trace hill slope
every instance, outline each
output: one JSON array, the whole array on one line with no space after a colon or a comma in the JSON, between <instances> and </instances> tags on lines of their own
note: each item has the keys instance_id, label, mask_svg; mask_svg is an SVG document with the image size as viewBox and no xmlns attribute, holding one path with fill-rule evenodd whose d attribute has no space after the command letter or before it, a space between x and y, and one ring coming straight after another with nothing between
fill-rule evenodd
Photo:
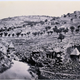
<instances>
[{"instance_id":1,"label":"hill slope","mask_svg":"<svg viewBox=\"0 0 80 80\"><path fill-rule=\"evenodd\" d=\"M66 51L67 47L68 46L68 47L74 45L76 45L80 44L79 39L80 41L80 32L79 27L80 23L80 11L76 11L73 13L69 13L65 15L60 16L62 17L58 17L42 16L23 16L11 17L3 19L0 20L0 34L1 38L2 38L7 41L9 42L12 41L15 46L17 52L22 53L28 53L26 54L30 53L35 50L43 50L44 54L45 53L50 50L55 50L55 48L61 48L57 50L60 50L64 52ZM64 35L65 37L62 41L61 43L58 39L60 33ZM74 28L74 30L72 34L70 27L73 26ZM65 33L65 31L64 31L67 27L69 30L69 31ZM57 27L57 31L55 33L54 28ZM59 30L63 29L63 31L62 32ZM79 31L77 32L76 33L77 28ZM69 44L69 46L67 45Z\"/></svg>"}]
</instances>

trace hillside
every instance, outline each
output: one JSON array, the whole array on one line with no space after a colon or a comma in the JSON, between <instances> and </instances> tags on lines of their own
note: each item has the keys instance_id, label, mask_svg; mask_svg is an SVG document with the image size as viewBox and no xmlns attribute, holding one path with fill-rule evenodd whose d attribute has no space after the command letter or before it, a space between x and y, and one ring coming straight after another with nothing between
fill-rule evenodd
<instances>
[{"instance_id":1,"label":"hillside","mask_svg":"<svg viewBox=\"0 0 80 80\"><path fill-rule=\"evenodd\" d=\"M5 18L0 20L0 38L5 40L9 42L11 42L12 41L15 47L16 51L20 53L30 55L28 54L35 50L40 51L41 49L42 53L47 53L47 51L52 50L56 51L56 49L57 48L58 48L57 50L62 51L65 53L67 48L72 46L73 45L78 45L80 44L79 40L80 38L79 34L80 36L80 26L79 28L80 22L80 11L74 11L74 13L70 13L62 15L61 17L58 17L44 16L45 15L41 16L37 15L38 16L20 16ZM61 40L63 41L59 41L59 34L63 34L65 37L65 38ZM72 32L70 27L73 26L74 28L73 32ZM57 27L57 29L55 32L55 28Z\"/></svg>"},{"instance_id":2,"label":"hillside","mask_svg":"<svg viewBox=\"0 0 80 80\"><path fill-rule=\"evenodd\" d=\"M14 68L19 64L21 65L24 62L28 63L30 67L30 71L38 76L39 79L40 77L41 76L47 78L57 78L57 76L62 79L67 78L69 79L76 78L80 79L80 75L77 76L77 74L80 74L80 58L78 54L76 57L76 53L74 58L72 61L71 55L72 51L78 52L78 53L79 55L80 50L80 11L74 11L73 13L69 13L65 14L60 17L44 16L45 15L39 16L40 15L25 16L21 16L11 17L5 18L0 20L0 51L2 51L3 57L6 56L8 61L11 55L11 57L10 59L20 60L16 63L17 62L15 60L12 68L11 66L11 68L0 75L1 76L5 78L4 75L6 76L6 75L11 78L15 76L16 73L17 76L15 78L19 77L19 79L21 74L23 79L27 73L28 74L30 78L32 76L29 74L29 72L25 72L24 76L20 73L22 72L18 73L16 71L18 70L21 71L20 67L21 67L25 68L23 66L17 67L17 70ZM3 59L3 63L2 61L1 65L7 65L6 60L6 59ZM5 73L7 73L8 72L12 74L11 77ZM40 75L39 71L40 69L41 73ZM14 74L13 68L15 71L15 72ZM23 62L18 62L20 61L22 61ZM11 42L11 46L10 44ZM76 47L76 51L75 49ZM9 53L10 55L9 57ZM77 59L75 58L77 57ZM15 66L15 62L16 64ZM10 61L9 62L10 64Z\"/></svg>"}]
</instances>

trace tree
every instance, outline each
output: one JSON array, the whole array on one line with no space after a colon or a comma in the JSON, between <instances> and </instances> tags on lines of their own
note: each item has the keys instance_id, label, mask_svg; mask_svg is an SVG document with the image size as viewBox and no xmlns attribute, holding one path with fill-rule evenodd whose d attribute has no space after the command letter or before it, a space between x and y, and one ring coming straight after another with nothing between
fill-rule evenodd
<instances>
[{"instance_id":1,"label":"tree","mask_svg":"<svg viewBox=\"0 0 80 80\"><path fill-rule=\"evenodd\" d=\"M23 27L26 27L26 24L23 24Z\"/></svg>"},{"instance_id":2,"label":"tree","mask_svg":"<svg viewBox=\"0 0 80 80\"><path fill-rule=\"evenodd\" d=\"M8 34L9 38L11 34Z\"/></svg>"},{"instance_id":3,"label":"tree","mask_svg":"<svg viewBox=\"0 0 80 80\"><path fill-rule=\"evenodd\" d=\"M70 17L70 13L66 14L69 16L67 17Z\"/></svg>"},{"instance_id":4,"label":"tree","mask_svg":"<svg viewBox=\"0 0 80 80\"><path fill-rule=\"evenodd\" d=\"M55 28L56 29L58 29L56 25Z\"/></svg>"},{"instance_id":5,"label":"tree","mask_svg":"<svg viewBox=\"0 0 80 80\"><path fill-rule=\"evenodd\" d=\"M63 42L61 41L66 37L64 35L60 33L58 39L62 40L60 41Z\"/></svg>"},{"instance_id":6,"label":"tree","mask_svg":"<svg viewBox=\"0 0 80 80\"><path fill-rule=\"evenodd\" d=\"M41 36L43 33L44 32L40 32Z\"/></svg>"},{"instance_id":7,"label":"tree","mask_svg":"<svg viewBox=\"0 0 80 80\"><path fill-rule=\"evenodd\" d=\"M55 32L58 34L59 32L57 28Z\"/></svg>"},{"instance_id":8,"label":"tree","mask_svg":"<svg viewBox=\"0 0 80 80\"><path fill-rule=\"evenodd\" d=\"M35 32L31 33L35 36L37 35L37 32Z\"/></svg>"},{"instance_id":9,"label":"tree","mask_svg":"<svg viewBox=\"0 0 80 80\"><path fill-rule=\"evenodd\" d=\"M40 21L40 24L43 25L45 23L42 21Z\"/></svg>"},{"instance_id":10,"label":"tree","mask_svg":"<svg viewBox=\"0 0 80 80\"><path fill-rule=\"evenodd\" d=\"M75 14L78 12L74 11L74 15Z\"/></svg>"},{"instance_id":11,"label":"tree","mask_svg":"<svg viewBox=\"0 0 80 80\"><path fill-rule=\"evenodd\" d=\"M73 22L73 18L71 18L71 22Z\"/></svg>"},{"instance_id":12,"label":"tree","mask_svg":"<svg viewBox=\"0 0 80 80\"><path fill-rule=\"evenodd\" d=\"M12 35L14 38L14 33Z\"/></svg>"},{"instance_id":13,"label":"tree","mask_svg":"<svg viewBox=\"0 0 80 80\"><path fill-rule=\"evenodd\" d=\"M40 35L40 32L37 32L38 36Z\"/></svg>"},{"instance_id":14,"label":"tree","mask_svg":"<svg viewBox=\"0 0 80 80\"><path fill-rule=\"evenodd\" d=\"M20 35L23 36L23 34Z\"/></svg>"},{"instance_id":15,"label":"tree","mask_svg":"<svg viewBox=\"0 0 80 80\"><path fill-rule=\"evenodd\" d=\"M66 18L66 15L64 13L64 18Z\"/></svg>"},{"instance_id":16,"label":"tree","mask_svg":"<svg viewBox=\"0 0 80 80\"><path fill-rule=\"evenodd\" d=\"M61 33L63 30L63 28L59 28L58 31L58 33Z\"/></svg>"},{"instance_id":17,"label":"tree","mask_svg":"<svg viewBox=\"0 0 80 80\"><path fill-rule=\"evenodd\" d=\"M45 27L46 31L47 31L52 28L50 26L46 26L48 27Z\"/></svg>"},{"instance_id":18,"label":"tree","mask_svg":"<svg viewBox=\"0 0 80 80\"><path fill-rule=\"evenodd\" d=\"M4 31L3 27L2 29L1 27L0 32Z\"/></svg>"},{"instance_id":19,"label":"tree","mask_svg":"<svg viewBox=\"0 0 80 80\"><path fill-rule=\"evenodd\" d=\"M80 25L78 25L77 28L80 29Z\"/></svg>"},{"instance_id":20,"label":"tree","mask_svg":"<svg viewBox=\"0 0 80 80\"><path fill-rule=\"evenodd\" d=\"M45 26L46 32L48 30L47 26L46 28Z\"/></svg>"},{"instance_id":21,"label":"tree","mask_svg":"<svg viewBox=\"0 0 80 80\"><path fill-rule=\"evenodd\" d=\"M4 27L6 32L7 28L7 27Z\"/></svg>"},{"instance_id":22,"label":"tree","mask_svg":"<svg viewBox=\"0 0 80 80\"><path fill-rule=\"evenodd\" d=\"M62 30L60 29L55 29L55 31L57 34L62 32Z\"/></svg>"},{"instance_id":23,"label":"tree","mask_svg":"<svg viewBox=\"0 0 80 80\"><path fill-rule=\"evenodd\" d=\"M2 37L3 33L0 33L0 37Z\"/></svg>"},{"instance_id":24,"label":"tree","mask_svg":"<svg viewBox=\"0 0 80 80\"><path fill-rule=\"evenodd\" d=\"M33 27L33 24L30 24L31 28Z\"/></svg>"},{"instance_id":25,"label":"tree","mask_svg":"<svg viewBox=\"0 0 80 80\"><path fill-rule=\"evenodd\" d=\"M49 36L50 33L52 36L53 31L49 31L47 32Z\"/></svg>"},{"instance_id":26,"label":"tree","mask_svg":"<svg viewBox=\"0 0 80 80\"><path fill-rule=\"evenodd\" d=\"M74 15L76 19L77 17L76 13L75 15Z\"/></svg>"},{"instance_id":27,"label":"tree","mask_svg":"<svg viewBox=\"0 0 80 80\"><path fill-rule=\"evenodd\" d=\"M49 29L51 29L51 26L46 27Z\"/></svg>"},{"instance_id":28,"label":"tree","mask_svg":"<svg viewBox=\"0 0 80 80\"><path fill-rule=\"evenodd\" d=\"M27 35L30 35L30 32L27 32Z\"/></svg>"},{"instance_id":29,"label":"tree","mask_svg":"<svg viewBox=\"0 0 80 80\"><path fill-rule=\"evenodd\" d=\"M76 29L75 32L78 33L79 31L79 29Z\"/></svg>"},{"instance_id":30,"label":"tree","mask_svg":"<svg viewBox=\"0 0 80 80\"><path fill-rule=\"evenodd\" d=\"M50 31L50 32L52 36L53 31Z\"/></svg>"},{"instance_id":31,"label":"tree","mask_svg":"<svg viewBox=\"0 0 80 80\"><path fill-rule=\"evenodd\" d=\"M19 32L18 32L16 34L18 38L21 33Z\"/></svg>"},{"instance_id":32,"label":"tree","mask_svg":"<svg viewBox=\"0 0 80 80\"><path fill-rule=\"evenodd\" d=\"M56 17L54 17L50 20L52 21L56 19Z\"/></svg>"},{"instance_id":33,"label":"tree","mask_svg":"<svg viewBox=\"0 0 80 80\"><path fill-rule=\"evenodd\" d=\"M54 32L56 32L58 28L57 27L56 25L53 29Z\"/></svg>"},{"instance_id":34,"label":"tree","mask_svg":"<svg viewBox=\"0 0 80 80\"><path fill-rule=\"evenodd\" d=\"M49 21L47 20L46 18L45 22Z\"/></svg>"},{"instance_id":35,"label":"tree","mask_svg":"<svg viewBox=\"0 0 80 80\"><path fill-rule=\"evenodd\" d=\"M59 22L55 22L55 24L61 24Z\"/></svg>"},{"instance_id":36,"label":"tree","mask_svg":"<svg viewBox=\"0 0 80 80\"><path fill-rule=\"evenodd\" d=\"M69 30L68 28L67 28L62 31L66 34Z\"/></svg>"},{"instance_id":37,"label":"tree","mask_svg":"<svg viewBox=\"0 0 80 80\"><path fill-rule=\"evenodd\" d=\"M48 36L50 32L48 30L47 34L48 32Z\"/></svg>"},{"instance_id":38,"label":"tree","mask_svg":"<svg viewBox=\"0 0 80 80\"><path fill-rule=\"evenodd\" d=\"M73 34L75 27L73 26L70 27L72 34Z\"/></svg>"},{"instance_id":39,"label":"tree","mask_svg":"<svg viewBox=\"0 0 80 80\"><path fill-rule=\"evenodd\" d=\"M9 34L6 32L4 32L4 36L7 36Z\"/></svg>"},{"instance_id":40,"label":"tree","mask_svg":"<svg viewBox=\"0 0 80 80\"><path fill-rule=\"evenodd\" d=\"M45 30L41 31L44 33L45 33Z\"/></svg>"}]
</instances>

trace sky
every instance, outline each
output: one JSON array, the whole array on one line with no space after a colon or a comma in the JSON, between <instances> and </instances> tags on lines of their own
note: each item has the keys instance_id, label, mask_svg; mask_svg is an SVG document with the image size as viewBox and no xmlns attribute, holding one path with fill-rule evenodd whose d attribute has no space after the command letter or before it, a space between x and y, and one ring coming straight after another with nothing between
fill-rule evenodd
<instances>
[{"instance_id":1,"label":"sky","mask_svg":"<svg viewBox=\"0 0 80 80\"><path fill-rule=\"evenodd\" d=\"M64 14L71 13L75 11L80 11L80 1L0 1L0 19L9 17L20 16L36 15L42 15L55 16L58 17L56 16L60 16Z\"/></svg>"}]
</instances>

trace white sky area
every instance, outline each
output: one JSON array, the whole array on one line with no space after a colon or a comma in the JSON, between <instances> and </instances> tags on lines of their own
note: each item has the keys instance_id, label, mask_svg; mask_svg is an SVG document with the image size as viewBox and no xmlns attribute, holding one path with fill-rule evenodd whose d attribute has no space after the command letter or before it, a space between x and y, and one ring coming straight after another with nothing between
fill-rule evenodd
<instances>
[{"instance_id":1,"label":"white sky area","mask_svg":"<svg viewBox=\"0 0 80 80\"><path fill-rule=\"evenodd\" d=\"M20 16L24 15L22 16L26 15L24 16L32 15L43 15L54 16L58 17L56 16L61 16L61 15L69 13L73 13L75 11L80 11L80 1L0 1L0 19L9 17Z\"/></svg>"}]
</instances>

